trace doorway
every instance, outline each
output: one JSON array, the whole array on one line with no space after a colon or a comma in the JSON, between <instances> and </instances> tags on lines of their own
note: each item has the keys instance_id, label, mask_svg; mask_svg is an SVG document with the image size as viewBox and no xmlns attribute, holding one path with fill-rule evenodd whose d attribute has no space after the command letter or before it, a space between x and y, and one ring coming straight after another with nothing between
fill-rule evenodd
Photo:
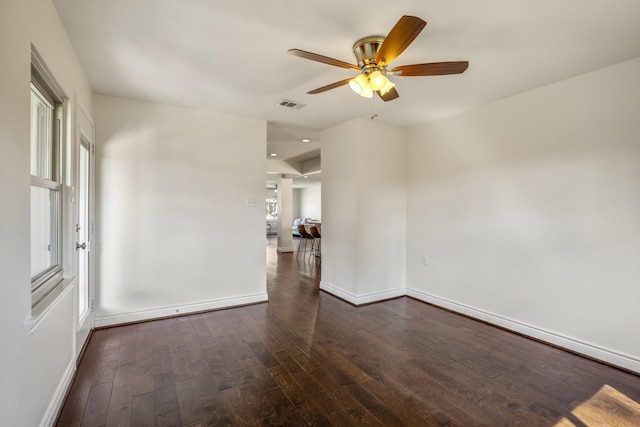
<instances>
[{"instance_id":1,"label":"doorway","mask_svg":"<svg viewBox=\"0 0 640 427\"><path fill-rule=\"evenodd\" d=\"M94 325L94 309L95 303L94 272L95 258L93 245L95 233L94 210L94 127L93 122L83 109L78 106L78 132L79 138L77 146L76 226L76 233L77 277L76 310L77 315L76 354L80 353Z\"/></svg>"}]
</instances>

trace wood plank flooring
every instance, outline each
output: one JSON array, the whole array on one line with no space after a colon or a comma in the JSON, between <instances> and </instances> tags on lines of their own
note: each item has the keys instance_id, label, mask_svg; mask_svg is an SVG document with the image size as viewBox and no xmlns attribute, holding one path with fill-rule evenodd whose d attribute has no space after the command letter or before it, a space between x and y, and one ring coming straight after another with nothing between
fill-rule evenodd
<instances>
[{"instance_id":1,"label":"wood plank flooring","mask_svg":"<svg viewBox=\"0 0 640 427\"><path fill-rule=\"evenodd\" d=\"M319 270L315 264L295 259L295 254L276 254L273 236L267 246L269 303L173 318L100 330L94 332L56 425L61 426L221 426L227 425L408 426L640 426L640 377L580 357L405 297L357 308L318 290Z\"/></svg>"}]
</instances>

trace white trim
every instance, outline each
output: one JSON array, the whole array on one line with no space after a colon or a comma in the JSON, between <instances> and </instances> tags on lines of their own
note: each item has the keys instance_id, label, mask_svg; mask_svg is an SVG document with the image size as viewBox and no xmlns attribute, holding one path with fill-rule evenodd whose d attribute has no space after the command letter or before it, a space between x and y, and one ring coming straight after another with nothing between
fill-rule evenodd
<instances>
[{"instance_id":1,"label":"white trim","mask_svg":"<svg viewBox=\"0 0 640 427\"><path fill-rule=\"evenodd\" d=\"M62 87L55 78L53 74L40 54L33 44L31 44L31 58L32 74L34 69L36 73L36 79L39 83L43 83L48 86L48 87L56 98L55 101L61 103L68 98Z\"/></svg>"},{"instance_id":2,"label":"white trim","mask_svg":"<svg viewBox=\"0 0 640 427\"><path fill-rule=\"evenodd\" d=\"M261 293L241 297L229 298L189 304L165 307L128 313L102 316L96 315L94 322L95 327L103 327L121 324L141 321L189 313L226 308L264 302L268 301L268 293Z\"/></svg>"},{"instance_id":3,"label":"white trim","mask_svg":"<svg viewBox=\"0 0 640 427\"><path fill-rule=\"evenodd\" d=\"M87 238L88 262L87 293L89 305L83 314L78 313L80 281L77 283L74 302L74 315L76 344L75 349L76 356L80 352L89 336L91 331L95 326L95 318L93 308L96 295L96 268L97 264L95 247L97 249L95 228L96 224L96 196L95 137L95 122L80 100L77 92L74 92L75 110L75 125L76 133L73 148L75 173L73 173L75 185L75 189L79 189L80 167L80 153L83 145L88 144L89 160L89 185L88 192L89 196L88 207L88 231ZM78 225L79 203L74 203L72 224ZM79 277L79 258L80 254L77 250L72 256L75 268ZM71 242L77 242L77 232L72 234ZM83 341L78 345L79 341Z\"/></svg>"},{"instance_id":4,"label":"white trim","mask_svg":"<svg viewBox=\"0 0 640 427\"><path fill-rule=\"evenodd\" d=\"M76 370L76 362L75 358L72 358L67 367L63 376L43 417L40 424L40 427L49 427L53 426L64 402L67 391L70 387Z\"/></svg>"},{"instance_id":5,"label":"white trim","mask_svg":"<svg viewBox=\"0 0 640 427\"><path fill-rule=\"evenodd\" d=\"M278 253L290 253L294 252L294 250L293 246L288 246L290 247L278 247L277 250Z\"/></svg>"},{"instance_id":6,"label":"white trim","mask_svg":"<svg viewBox=\"0 0 640 427\"><path fill-rule=\"evenodd\" d=\"M71 285L75 278L66 278L59 284L32 309L32 316L25 321L25 327L28 335L32 335L39 326L48 315L73 288Z\"/></svg>"},{"instance_id":7,"label":"white trim","mask_svg":"<svg viewBox=\"0 0 640 427\"><path fill-rule=\"evenodd\" d=\"M88 317L91 313L91 309L90 305L85 309L84 313L78 315L78 317L76 327L76 335L82 329L82 325L84 324ZM77 305L78 301L75 297L73 303ZM92 324L90 329L94 329ZM79 286L79 282L78 280L78 284ZM77 310L77 306L75 309Z\"/></svg>"},{"instance_id":8,"label":"white trim","mask_svg":"<svg viewBox=\"0 0 640 427\"><path fill-rule=\"evenodd\" d=\"M346 301L356 306L378 302L394 298L401 297L406 295L406 288L400 288L357 296L349 292L340 289L324 281L320 281L320 289Z\"/></svg>"},{"instance_id":9,"label":"white trim","mask_svg":"<svg viewBox=\"0 0 640 427\"><path fill-rule=\"evenodd\" d=\"M636 358L566 336L514 320L430 294L407 288L407 296L475 318L506 329L520 333L563 348L636 372L640 374L640 360Z\"/></svg>"}]
</instances>

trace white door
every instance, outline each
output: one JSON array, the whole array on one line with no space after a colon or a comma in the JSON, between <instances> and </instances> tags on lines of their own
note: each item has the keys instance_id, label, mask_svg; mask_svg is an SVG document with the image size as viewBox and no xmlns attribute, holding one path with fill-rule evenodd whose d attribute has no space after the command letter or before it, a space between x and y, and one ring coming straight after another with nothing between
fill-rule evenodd
<instances>
[{"instance_id":1,"label":"white door","mask_svg":"<svg viewBox=\"0 0 640 427\"><path fill-rule=\"evenodd\" d=\"M79 137L77 161L77 170L76 205L77 209L76 234L76 246L78 273L76 300L77 304L77 320L76 353L79 354L83 347L94 324L94 261L95 257L93 247L95 224L93 219L94 211L93 207L94 169L93 155L94 151L93 138L94 133L92 121L81 108L78 108Z\"/></svg>"}]
</instances>

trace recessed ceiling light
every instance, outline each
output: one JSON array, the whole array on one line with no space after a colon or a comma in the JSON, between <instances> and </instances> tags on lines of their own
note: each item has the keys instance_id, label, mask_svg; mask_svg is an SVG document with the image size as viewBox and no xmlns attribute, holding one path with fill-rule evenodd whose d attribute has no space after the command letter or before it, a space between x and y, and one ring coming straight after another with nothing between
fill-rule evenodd
<instances>
[{"instance_id":1,"label":"recessed ceiling light","mask_svg":"<svg viewBox=\"0 0 640 427\"><path fill-rule=\"evenodd\" d=\"M278 155L275 153L270 153L269 155L272 157L276 157Z\"/></svg>"},{"instance_id":2,"label":"recessed ceiling light","mask_svg":"<svg viewBox=\"0 0 640 427\"><path fill-rule=\"evenodd\" d=\"M305 178L305 179L309 177L306 175L302 177Z\"/></svg>"},{"instance_id":3,"label":"recessed ceiling light","mask_svg":"<svg viewBox=\"0 0 640 427\"><path fill-rule=\"evenodd\" d=\"M311 141L310 139L306 138L305 138L301 140L303 143L307 143Z\"/></svg>"}]
</instances>

